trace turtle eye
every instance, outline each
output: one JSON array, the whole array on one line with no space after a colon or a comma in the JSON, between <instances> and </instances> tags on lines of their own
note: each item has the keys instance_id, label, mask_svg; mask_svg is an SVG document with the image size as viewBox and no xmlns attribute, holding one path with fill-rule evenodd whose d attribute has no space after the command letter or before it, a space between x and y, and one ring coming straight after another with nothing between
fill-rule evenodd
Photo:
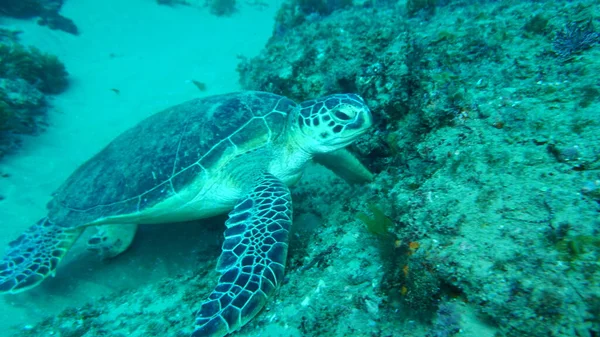
<instances>
[{"instance_id":1,"label":"turtle eye","mask_svg":"<svg viewBox=\"0 0 600 337\"><path fill-rule=\"evenodd\" d=\"M334 114L337 119L345 121L351 119L351 117L345 113L341 111L336 111Z\"/></svg>"},{"instance_id":2,"label":"turtle eye","mask_svg":"<svg viewBox=\"0 0 600 337\"><path fill-rule=\"evenodd\" d=\"M356 117L356 110L351 107L346 106L336 110L333 114L335 118L339 121L345 122L350 120Z\"/></svg>"}]
</instances>

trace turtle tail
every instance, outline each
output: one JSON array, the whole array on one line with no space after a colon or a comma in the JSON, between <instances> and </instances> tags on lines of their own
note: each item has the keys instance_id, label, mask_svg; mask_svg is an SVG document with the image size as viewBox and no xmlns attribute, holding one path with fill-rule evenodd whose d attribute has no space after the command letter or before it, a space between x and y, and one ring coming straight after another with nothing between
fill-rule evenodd
<instances>
[{"instance_id":1,"label":"turtle tail","mask_svg":"<svg viewBox=\"0 0 600 337\"><path fill-rule=\"evenodd\" d=\"M292 207L289 189L279 180L270 174L263 174L248 195L239 202L230 214L226 224L225 239L217 267L222 274L215 289L202 304L196 319L196 328L191 337L220 337L237 330L247 323L262 309L283 279L284 270L288 247L289 231L292 221Z\"/></svg>"},{"instance_id":2,"label":"turtle tail","mask_svg":"<svg viewBox=\"0 0 600 337\"><path fill-rule=\"evenodd\" d=\"M7 253L0 261L0 293L19 293L34 287L41 283L47 277L54 274L58 264L75 241L84 230L80 228L64 228L54 224L47 218L43 218L19 237L10 243Z\"/></svg>"}]
</instances>

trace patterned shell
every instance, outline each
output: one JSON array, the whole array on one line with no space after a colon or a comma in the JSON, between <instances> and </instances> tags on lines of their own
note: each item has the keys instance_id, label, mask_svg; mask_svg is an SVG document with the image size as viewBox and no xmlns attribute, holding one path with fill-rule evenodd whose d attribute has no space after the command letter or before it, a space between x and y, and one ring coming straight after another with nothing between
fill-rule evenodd
<instances>
[{"instance_id":1,"label":"patterned shell","mask_svg":"<svg viewBox=\"0 0 600 337\"><path fill-rule=\"evenodd\" d=\"M104 217L135 213L173 196L199 177L206 181L233 158L271 143L286 130L287 115L297 104L287 98L264 92L241 92L197 99L169 108L150 117L120 135L101 151L77 169L57 191L48 206L50 218L65 227L79 226Z\"/></svg>"}]
</instances>

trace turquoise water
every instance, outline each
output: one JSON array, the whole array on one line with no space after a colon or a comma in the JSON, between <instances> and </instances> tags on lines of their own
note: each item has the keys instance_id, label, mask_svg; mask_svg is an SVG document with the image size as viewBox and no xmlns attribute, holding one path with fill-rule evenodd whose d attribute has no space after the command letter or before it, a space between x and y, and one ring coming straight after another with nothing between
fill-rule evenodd
<instances>
[{"instance_id":1,"label":"turquoise water","mask_svg":"<svg viewBox=\"0 0 600 337\"><path fill-rule=\"evenodd\" d=\"M600 105L598 4L592 1L447 1L441 0L355 1L112 1L41 1L0 3L0 245L9 247L0 267L0 290L7 292L0 302L0 331L9 336L220 336L229 331L234 336L594 336L600 335L600 148L598 112ZM293 203L293 225L287 235L287 219L291 211L286 184ZM260 205L273 211L260 213L249 205Z\"/></svg>"}]
</instances>

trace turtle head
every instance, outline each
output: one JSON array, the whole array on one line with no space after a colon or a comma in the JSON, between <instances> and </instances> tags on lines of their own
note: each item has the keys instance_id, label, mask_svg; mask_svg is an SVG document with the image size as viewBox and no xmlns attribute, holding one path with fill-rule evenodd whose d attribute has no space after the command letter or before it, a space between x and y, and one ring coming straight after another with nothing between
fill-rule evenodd
<instances>
[{"instance_id":1,"label":"turtle head","mask_svg":"<svg viewBox=\"0 0 600 337\"><path fill-rule=\"evenodd\" d=\"M368 130L372 125L372 115L364 101L358 94L337 94L303 102L298 105L293 123L301 138L301 145L313 153L321 153L333 151L347 146Z\"/></svg>"}]
</instances>

